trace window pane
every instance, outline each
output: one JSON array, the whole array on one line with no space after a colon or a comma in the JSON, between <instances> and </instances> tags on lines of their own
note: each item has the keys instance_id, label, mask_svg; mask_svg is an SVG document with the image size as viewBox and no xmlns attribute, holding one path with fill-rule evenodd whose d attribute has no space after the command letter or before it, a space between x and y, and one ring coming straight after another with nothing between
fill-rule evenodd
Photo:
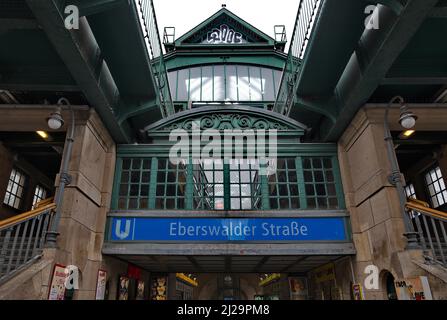
<instances>
[{"instance_id":1,"label":"window pane","mask_svg":"<svg viewBox=\"0 0 447 320\"><path fill-rule=\"evenodd\" d=\"M232 101L238 101L238 87L236 70L236 66L232 65L228 65L227 67L226 65L226 76L227 96L227 100Z\"/></svg>"},{"instance_id":2,"label":"window pane","mask_svg":"<svg viewBox=\"0 0 447 320\"><path fill-rule=\"evenodd\" d=\"M189 85L189 69L178 70L178 83L177 100L180 101L188 101Z\"/></svg>"},{"instance_id":3,"label":"window pane","mask_svg":"<svg viewBox=\"0 0 447 320\"><path fill-rule=\"evenodd\" d=\"M274 101L275 99L274 87L273 78L273 74L271 69L263 68L261 68L263 81L264 101Z\"/></svg>"},{"instance_id":4,"label":"window pane","mask_svg":"<svg viewBox=\"0 0 447 320\"><path fill-rule=\"evenodd\" d=\"M251 67L249 68L250 84L250 95L251 101L262 101L262 91L260 68L256 67Z\"/></svg>"},{"instance_id":5,"label":"window pane","mask_svg":"<svg viewBox=\"0 0 447 320\"><path fill-rule=\"evenodd\" d=\"M208 67L202 67L202 101L213 101L213 71L211 66L206 66Z\"/></svg>"},{"instance_id":6,"label":"window pane","mask_svg":"<svg viewBox=\"0 0 447 320\"><path fill-rule=\"evenodd\" d=\"M249 101L250 99L250 86L248 72L248 67L246 66L239 66L237 67L238 77L238 83L239 101Z\"/></svg>"},{"instance_id":7,"label":"window pane","mask_svg":"<svg viewBox=\"0 0 447 320\"><path fill-rule=\"evenodd\" d=\"M171 94L173 100L177 100L177 90L176 92L177 86L177 71L173 71L168 73L168 78Z\"/></svg>"},{"instance_id":8,"label":"window pane","mask_svg":"<svg viewBox=\"0 0 447 320\"><path fill-rule=\"evenodd\" d=\"M190 71L190 96L189 100L192 101L201 101L201 70L200 66L195 68L191 68Z\"/></svg>"},{"instance_id":9,"label":"window pane","mask_svg":"<svg viewBox=\"0 0 447 320\"><path fill-rule=\"evenodd\" d=\"M224 101L225 97L225 83L224 66L214 66L214 101Z\"/></svg>"},{"instance_id":10,"label":"window pane","mask_svg":"<svg viewBox=\"0 0 447 320\"><path fill-rule=\"evenodd\" d=\"M445 184L440 168L437 167L427 172L425 176L425 180L427 184L427 188L432 201L433 208L436 208L445 204L447 199L443 196L446 191Z\"/></svg>"}]
</instances>

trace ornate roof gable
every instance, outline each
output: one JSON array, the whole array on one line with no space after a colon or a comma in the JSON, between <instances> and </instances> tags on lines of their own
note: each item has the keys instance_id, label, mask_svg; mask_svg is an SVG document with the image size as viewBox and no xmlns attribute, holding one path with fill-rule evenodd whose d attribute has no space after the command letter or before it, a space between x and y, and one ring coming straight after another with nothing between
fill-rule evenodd
<instances>
[{"instance_id":1,"label":"ornate roof gable","mask_svg":"<svg viewBox=\"0 0 447 320\"><path fill-rule=\"evenodd\" d=\"M264 33L231 12L225 8L222 8L221 10L182 36L175 41L176 46L196 44L211 45L216 45L229 44L229 45L254 43L274 45L274 39Z\"/></svg>"}]
</instances>

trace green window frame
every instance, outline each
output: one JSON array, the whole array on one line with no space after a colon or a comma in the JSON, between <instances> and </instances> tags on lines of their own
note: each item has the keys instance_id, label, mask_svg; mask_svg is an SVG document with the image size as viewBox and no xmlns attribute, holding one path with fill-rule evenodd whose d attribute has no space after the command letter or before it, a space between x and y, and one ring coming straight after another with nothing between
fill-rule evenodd
<instances>
[{"instance_id":1,"label":"green window frame","mask_svg":"<svg viewBox=\"0 0 447 320\"><path fill-rule=\"evenodd\" d=\"M332 210L345 209L344 196L341 185L340 174L336 155L312 156L284 156L277 159L276 171L268 176L260 174L261 167L257 164L249 163L225 163L221 161L206 163L193 163L185 161L173 165L166 156L119 155L117 162L112 205L112 210L189 210L212 211L230 210L232 211L261 210Z\"/></svg>"}]
</instances>

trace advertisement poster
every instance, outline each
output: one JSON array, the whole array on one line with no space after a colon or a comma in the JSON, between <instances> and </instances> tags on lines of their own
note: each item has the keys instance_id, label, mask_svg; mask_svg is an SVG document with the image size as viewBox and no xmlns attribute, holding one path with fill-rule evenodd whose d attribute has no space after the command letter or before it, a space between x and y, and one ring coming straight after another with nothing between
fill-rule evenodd
<instances>
[{"instance_id":1,"label":"advertisement poster","mask_svg":"<svg viewBox=\"0 0 447 320\"><path fill-rule=\"evenodd\" d=\"M151 296L151 300L167 300L167 276L162 275L160 276L156 276L151 279L151 286L150 290Z\"/></svg>"},{"instance_id":2,"label":"advertisement poster","mask_svg":"<svg viewBox=\"0 0 447 320\"><path fill-rule=\"evenodd\" d=\"M303 277L289 277L290 298L292 300L306 300L308 296L307 279Z\"/></svg>"},{"instance_id":3,"label":"advertisement poster","mask_svg":"<svg viewBox=\"0 0 447 320\"><path fill-rule=\"evenodd\" d=\"M397 295L399 300L433 300L428 280L426 276L419 276L421 277L411 278L395 281L395 286Z\"/></svg>"},{"instance_id":4,"label":"advertisement poster","mask_svg":"<svg viewBox=\"0 0 447 320\"><path fill-rule=\"evenodd\" d=\"M62 265L56 264L54 268L53 274L51 282L48 300L64 300L65 296L65 282L67 277L66 268L66 267Z\"/></svg>"},{"instance_id":5,"label":"advertisement poster","mask_svg":"<svg viewBox=\"0 0 447 320\"><path fill-rule=\"evenodd\" d=\"M118 296L118 300L128 300L129 296L128 292L129 288L129 278L125 276L120 276L119 281Z\"/></svg>"},{"instance_id":6,"label":"advertisement poster","mask_svg":"<svg viewBox=\"0 0 447 320\"><path fill-rule=\"evenodd\" d=\"M361 285L359 284L353 284L352 286L353 300L364 300L363 294L363 290Z\"/></svg>"},{"instance_id":7,"label":"advertisement poster","mask_svg":"<svg viewBox=\"0 0 447 320\"><path fill-rule=\"evenodd\" d=\"M96 295L96 300L104 300L105 297L106 285L107 272L103 270L99 269L101 270L98 270L97 282Z\"/></svg>"},{"instance_id":8,"label":"advertisement poster","mask_svg":"<svg viewBox=\"0 0 447 320\"><path fill-rule=\"evenodd\" d=\"M137 284L137 287L136 300L144 300L145 285L144 281L139 280Z\"/></svg>"}]
</instances>

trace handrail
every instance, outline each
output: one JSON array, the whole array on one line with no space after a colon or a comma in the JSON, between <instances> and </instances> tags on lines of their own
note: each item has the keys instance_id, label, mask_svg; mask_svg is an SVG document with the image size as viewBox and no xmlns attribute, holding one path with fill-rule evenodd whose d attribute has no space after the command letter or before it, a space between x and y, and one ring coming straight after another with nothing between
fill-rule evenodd
<instances>
[{"instance_id":1,"label":"handrail","mask_svg":"<svg viewBox=\"0 0 447 320\"><path fill-rule=\"evenodd\" d=\"M159 99L160 107L163 117L166 117L174 113L174 108L171 95L165 62L164 61L163 51L153 2L152 0L133 0L137 9L137 15L140 19L140 24L144 37L144 41L146 45L149 58L158 91L157 95Z\"/></svg>"},{"instance_id":2,"label":"handrail","mask_svg":"<svg viewBox=\"0 0 447 320\"><path fill-rule=\"evenodd\" d=\"M42 207L46 205L54 202L55 197L49 197L49 198L38 201L35 205L35 209L41 208Z\"/></svg>"},{"instance_id":3,"label":"handrail","mask_svg":"<svg viewBox=\"0 0 447 320\"><path fill-rule=\"evenodd\" d=\"M405 204L411 219L414 229L419 234L418 241L422 248L427 263L435 262L447 267L447 213L445 212L427 207L427 203L411 199Z\"/></svg>"},{"instance_id":4,"label":"handrail","mask_svg":"<svg viewBox=\"0 0 447 320\"><path fill-rule=\"evenodd\" d=\"M314 25L324 0L300 0L294 28L287 58L282 74L280 86L278 90L274 108L273 110L282 114L288 114L290 111L290 107L294 101L294 94L299 76L301 61L304 57L309 41L311 37Z\"/></svg>"},{"instance_id":5,"label":"handrail","mask_svg":"<svg viewBox=\"0 0 447 320\"><path fill-rule=\"evenodd\" d=\"M408 209L415 210L421 213L427 214L427 215L442 219L447 221L447 213L445 212L430 208L422 205L415 201L410 201L408 202L407 202L406 206Z\"/></svg>"},{"instance_id":6,"label":"handrail","mask_svg":"<svg viewBox=\"0 0 447 320\"><path fill-rule=\"evenodd\" d=\"M53 203L41 207L12 217L0 221L0 230L8 228L14 225L37 216L49 210L55 209L56 205Z\"/></svg>"},{"instance_id":7,"label":"handrail","mask_svg":"<svg viewBox=\"0 0 447 320\"><path fill-rule=\"evenodd\" d=\"M56 206L54 203L50 203L34 210L29 211L7 219L0 221L0 285L10 279L21 270L30 265L42 256L44 245L48 232L48 227L51 221Z\"/></svg>"}]
</instances>

